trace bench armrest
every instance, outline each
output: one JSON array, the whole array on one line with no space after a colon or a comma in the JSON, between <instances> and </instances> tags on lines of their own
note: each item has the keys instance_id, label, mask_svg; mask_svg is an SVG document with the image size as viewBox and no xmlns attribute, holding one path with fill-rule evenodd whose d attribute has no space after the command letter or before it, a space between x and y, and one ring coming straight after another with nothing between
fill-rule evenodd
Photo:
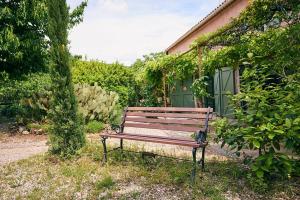
<instances>
[{"instance_id":1,"label":"bench armrest","mask_svg":"<svg viewBox=\"0 0 300 200\"><path fill-rule=\"evenodd\" d=\"M196 133L196 137L195 140L196 140L198 144L202 144L207 143L206 140L207 135L207 131L205 130L200 130Z\"/></svg>"},{"instance_id":2,"label":"bench armrest","mask_svg":"<svg viewBox=\"0 0 300 200\"><path fill-rule=\"evenodd\" d=\"M119 125L113 124L112 123L111 128L114 132L119 133L121 132L121 126Z\"/></svg>"}]
</instances>

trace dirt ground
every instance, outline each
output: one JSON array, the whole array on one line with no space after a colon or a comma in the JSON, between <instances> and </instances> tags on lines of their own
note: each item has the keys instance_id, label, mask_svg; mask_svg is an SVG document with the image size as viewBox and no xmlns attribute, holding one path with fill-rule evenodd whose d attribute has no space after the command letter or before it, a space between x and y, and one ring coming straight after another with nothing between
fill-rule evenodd
<instances>
[{"instance_id":1,"label":"dirt ground","mask_svg":"<svg viewBox=\"0 0 300 200\"><path fill-rule=\"evenodd\" d=\"M47 136L43 135L25 135L13 133L8 129L8 124L0 124L0 165L2 165L15 161L27 158L33 155L45 152L49 149L46 143L47 141Z\"/></svg>"}]
</instances>

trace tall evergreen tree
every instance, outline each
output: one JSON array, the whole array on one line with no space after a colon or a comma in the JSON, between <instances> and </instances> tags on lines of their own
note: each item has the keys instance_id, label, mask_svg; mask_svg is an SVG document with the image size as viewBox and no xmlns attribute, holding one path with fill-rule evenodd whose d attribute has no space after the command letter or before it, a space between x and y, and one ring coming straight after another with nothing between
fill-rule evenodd
<instances>
[{"instance_id":1,"label":"tall evergreen tree","mask_svg":"<svg viewBox=\"0 0 300 200\"><path fill-rule=\"evenodd\" d=\"M65 156L74 153L85 144L85 136L83 132L83 124L81 119L78 114L77 103L74 92L71 76L69 60L68 40L69 14L69 10L65 0L47 0L48 13L49 19L49 26L48 33L50 41L51 69L53 85L53 97L51 105L51 110L49 114L49 117L52 123L52 128L50 134L50 139L53 153Z\"/></svg>"}]
</instances>

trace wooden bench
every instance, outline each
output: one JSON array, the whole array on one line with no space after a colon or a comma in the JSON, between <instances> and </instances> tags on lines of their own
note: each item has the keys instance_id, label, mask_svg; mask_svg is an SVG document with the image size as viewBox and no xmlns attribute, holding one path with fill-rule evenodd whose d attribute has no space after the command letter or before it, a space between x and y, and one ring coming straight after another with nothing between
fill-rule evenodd
<instances>
[{"instance_id":1,"label":"wooden bench","mask_svg":"<svg viewBox=\"0 0 300 200\"><path fill-rule=\"evenodd\" d=\"M202 157L198 162L204 170L204 164L205 148L207 144L206 138L208 129L208 123L212 116L213 108L190 108L168 107L129 107L125 109L121 124L115 133L100 133L104 151L104 161L107 162L107 155L106 138L116 138L120 139L120 149L123 150L123 140L131 140L147 142L166 144L184 146L192 148L192 153L194 166L196 166L196 155L197 149L202 148ZM153 130L153 134L142 134L130 133L124 130L125 127L130 127L152 129L167 130L183 132L188 132L189 137L195 132L195 138L190 137L183 138L172 136L173 137L159 136Z\"/></svg>"}]
</instances>

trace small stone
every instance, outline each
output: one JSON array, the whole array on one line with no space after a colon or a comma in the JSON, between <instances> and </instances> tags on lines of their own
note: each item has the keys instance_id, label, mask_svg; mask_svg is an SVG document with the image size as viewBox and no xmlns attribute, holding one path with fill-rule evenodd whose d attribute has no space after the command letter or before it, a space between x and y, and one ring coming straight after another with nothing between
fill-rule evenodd
<instances>
[{"instance_id":1,"label":"small stone","mask_svg":"<svg viewBox=\"0 0 300 200\"><path fill-rule=\"evenodd\" d=\"M42 135L43 134L43 130L41 129L38 130L37 129L35 133L38 135Z\"/></svg>"},{"instance_id":2,"label":"small stone","mask_svg":"<svg viewBox=\"0 0 300 200\"><path fill-rule=\"evenodd\" d=\"M99 199L101 199L107 196L108 192L107 194L107 191L103 192L99 194Z\"/></svg>"},{"instance_id":3,"label":"small stone","mask_svg":"<svg viewBox=\"0 0 300 200\"><path fill-rule=\"evenodd\" d=\"M22 131L23 136L24 135L26 135L30 134L29 131Z\"/></svg>"},{"instance_id":4,"label":"small stone","mask_svg":"<svg viewBox=\"0 0 300 200\"><path fill-rule=\"evenodd\" d=\"M30 130L30 134L35 134L35 129L31 128Z\"/></svg>"},{"instance_id":5,"label":"small stone","mask_svg":"<svg viewBox=\"0 0 300 200\"><path fill-rule=\"evenodd\" d=\"M18 131L21 133L23 133L23 131L26 131L26 127L22 126L19 126Z\"/></svg>"}]
</instances>

